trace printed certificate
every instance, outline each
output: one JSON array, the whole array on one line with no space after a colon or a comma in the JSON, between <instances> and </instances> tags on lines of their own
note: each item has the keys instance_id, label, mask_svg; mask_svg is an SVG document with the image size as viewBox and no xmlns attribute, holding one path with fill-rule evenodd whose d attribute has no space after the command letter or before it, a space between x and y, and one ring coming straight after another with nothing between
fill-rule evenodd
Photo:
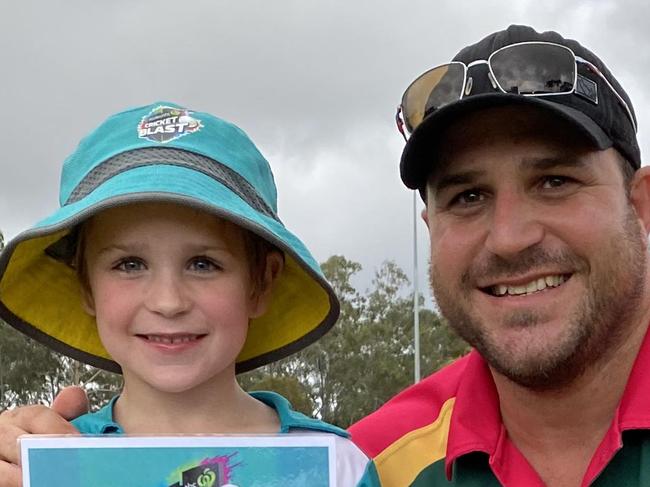
<instances>
[{"instance_id":1,"label":"printed certificate","mask_svg":"<svg viewBox=\"0 0 650 487\"><path fill-rule=\"evenodd\" d=\"M336 459L334 438L327 435L292 435L233 436L168 436L164 437L142 436L57 436L39 435L25 436L20 439L24 487L306 487L336 487Z\"/></svg>"}]
</instances>

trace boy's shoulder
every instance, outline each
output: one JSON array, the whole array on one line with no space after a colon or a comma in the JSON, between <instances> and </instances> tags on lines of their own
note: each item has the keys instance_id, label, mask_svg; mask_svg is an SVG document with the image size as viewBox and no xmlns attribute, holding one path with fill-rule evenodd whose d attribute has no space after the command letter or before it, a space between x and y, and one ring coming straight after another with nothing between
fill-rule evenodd
<instances>
[{"instance_id":1,"label":"boy's shoulder","mask_svg":"<svg viewBox=\"0 0 650 487\"><path fill-rule=\"evenodd\" d=\"M337 485L353 487L358 485L369 463L369 459L349 438L349 433L338 427L293 410L289 401L276 392L251 392L250 394L270 407L274 408L280 420L281 427L280 432L287 434L315 435L329 434L334 437L335 449L335 458Z\"/></svg>"},{"instance_id":2,"label":"boy's shoulder","mask_svg":"<svg viewBox=\"0 0 650 487\"><path fill-rule=\"evenodd\" d=\"M343 429L336 426L308 416L293 409L289 401L281 395L277 393L268 391L253 391L250 395L275 410L278 416L280 423L280 433L298 432L293 430L303 431L307 430L326 433L331 433L341 437L347 438L351 435Z\"/></svg>"},{"instance_id":3,"label":"boy's shoulder","mask_svg":"<svg viewBox=\"0 0 650 487\"><path fill-rule=\"evenodd\" d=\"M83 434L97 435L112 434L122 434L123 431L120 425L114 421L113 410L114 404L119 396L115 396L107 404L97 411L87 413L72 420L71 423Z\"/></svg>"}]
</instances>

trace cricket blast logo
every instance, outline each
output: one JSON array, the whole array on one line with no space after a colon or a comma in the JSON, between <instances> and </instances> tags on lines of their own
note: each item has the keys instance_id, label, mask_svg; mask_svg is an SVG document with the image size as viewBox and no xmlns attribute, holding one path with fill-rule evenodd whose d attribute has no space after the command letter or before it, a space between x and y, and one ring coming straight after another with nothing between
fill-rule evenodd
<instances>
[{"instance_id":1,"label":"cricket blast logo","mask_svg":"<svg viewBox=\"0 0 650 487\"><path fill-rule=\"evenodd\" d=\"M166 143L192 133L198 131L203 127L200 120L191 116L194 113L184 108L164 106L158 106L141 120L137 130L139 138L147 139L155 142Z\"/></svg>"}]
</instances>

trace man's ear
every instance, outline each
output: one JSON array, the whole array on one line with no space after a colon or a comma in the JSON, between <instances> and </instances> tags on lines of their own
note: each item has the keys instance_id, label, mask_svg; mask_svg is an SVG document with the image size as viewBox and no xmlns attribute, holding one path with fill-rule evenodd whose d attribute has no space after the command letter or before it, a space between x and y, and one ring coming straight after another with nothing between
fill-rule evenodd
<instances>
[{"instance_id":1,"label":"man's ear","mask_svg":"<svg viewBox=\"0 0 650 487\"><path fill-rule=\"evenodd\" d=\"M422 210L421 215L422 220L424 221L428 228L429 228L429 221L427 207L425 206L426 207Z\"/></svg>"},{"instance_id":2,"label":"man's ear","mask_svg":"<svg viewBox=\"0 0 650 487\"><path fill-rule=\"evenodd\" d=\"M274 286L282 272L284 267L284 256L278 251L269 251L266 256L265 267L259 288L254 290L252 297L250 318L256 318L263 315L267 311L271 298Z\"/></svg>"},{"instance_id":3,"label":"man's ear","mask_svg":"<svg viewBox=\"0 0 650 487\"><path fill-rule=\"evenodd\" d=\"M630 199L635 211L647 237L650 232L650 168L648 165L637 170L631 183L630 195Z\"/></svg>"}]
</instances>

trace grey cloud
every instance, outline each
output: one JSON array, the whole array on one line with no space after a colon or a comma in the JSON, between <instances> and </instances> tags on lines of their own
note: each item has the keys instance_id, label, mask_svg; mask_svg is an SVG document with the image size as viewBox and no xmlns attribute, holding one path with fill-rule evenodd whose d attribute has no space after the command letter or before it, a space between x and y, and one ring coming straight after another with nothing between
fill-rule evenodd
<instances>
[{"instance_id":1,"label":"grey cloud","mask_svg":"<svg viewBox=\"0 0 650 487\"><path fill-rule=\"evenodd\" d=\"M528 23L539 29L554 29L580 40L606 60L631 94L639 118L643 153L649 153L645 134L650 106L645 80L650 69L646 19L650 18L649 6L642 0L565 2L560 0L534 1L452 1L412 0L408 2L285 0L196 0L189 2L162 0L27 0L4 3L0 24L0 51L2 127L0 141L4 150L0 163L0 228L11 237L56 207L59 165L79 139L107 115L129 106L167 99L223 116L242 126L269 157L277 173L281 216L321 258L340 252L372 269L387 257L408 268L411 261L411 194L399 182L397 166L402 143L394 128L394 110L406 85L425 69L449 60L461 47L511 23ZM426 234L420 224L421 256L425 256Z\"/></svg>"}]
</instances>

